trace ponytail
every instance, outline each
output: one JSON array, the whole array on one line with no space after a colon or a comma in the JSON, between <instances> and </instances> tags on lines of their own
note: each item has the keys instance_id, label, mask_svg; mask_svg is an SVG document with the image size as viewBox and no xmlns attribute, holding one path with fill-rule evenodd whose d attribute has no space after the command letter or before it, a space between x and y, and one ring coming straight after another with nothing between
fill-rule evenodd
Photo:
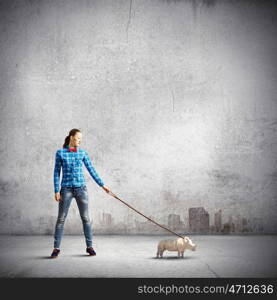
<instances>
[{"instance_id":1,"label":"ponytail","mask_svg":"<svg viewBox=\"0 0 277 300\"><path fill-rule=\"evenodd\" d=\"M65 139L63 146L63 148L65 148L69 145L70 139L70 135L68 135Z\"/></svg>"}]
</instances>

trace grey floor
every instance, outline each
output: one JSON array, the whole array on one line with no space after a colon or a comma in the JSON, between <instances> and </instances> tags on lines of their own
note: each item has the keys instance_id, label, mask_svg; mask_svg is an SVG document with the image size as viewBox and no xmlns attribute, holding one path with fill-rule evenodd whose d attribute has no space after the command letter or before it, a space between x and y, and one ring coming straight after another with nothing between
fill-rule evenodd
<instances>
[{"instance_id":1,"label":"grey floor","mask_svg":"<svg viewBox=\"0 0 277 300\"><path fill-rule=\"evenodd\" d=\"M214 277L252 277L277 277L277 235L253 236L214 236L200 235L190 236L198 247L196 252L186 251L183 259L177 258L177 253L165 251L163 259L156 259L156 250L157 244L161 239L174 238L174 236L148 236L138 235L134 236L122 235L94 235L94 247L97 253L95 257L88 256L85 252L84 236L63 235L60 256L56 259L49 259L52 250L53 236L9 236L1 235L0 240L0 249L1 253L0 266L0 277L4 278L19 277L41 277L45 278L74 277L125 277L178 277L182 278L203 277L207 278Z\"/></svg>"}]
</instances>

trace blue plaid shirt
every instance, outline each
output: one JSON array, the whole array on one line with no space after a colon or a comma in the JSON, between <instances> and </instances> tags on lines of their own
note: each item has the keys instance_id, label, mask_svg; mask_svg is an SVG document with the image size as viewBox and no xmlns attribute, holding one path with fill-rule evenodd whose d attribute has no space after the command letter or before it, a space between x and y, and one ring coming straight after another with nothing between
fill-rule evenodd
<instances>
[{"instance_id":1,"label":"blue plaid shirt","mask_svg":"<svg viewBox=\"0 0 277 300\"><path fill-rule=\"evenodd\" d=\"M92 163L86 151L77 147L77 152L69 152L69 145L65 148L57 150L55 158L54 177L54 187L55 193L59 192L60 184L60 173L61 167L63 170L63 175L61 185L61 187L78 187L86 185L86 182L83 173L83 161L88 171L92 177L99 186L103 186L104 184L100 178L92 165Z\"/></svg>"}]
</instances>

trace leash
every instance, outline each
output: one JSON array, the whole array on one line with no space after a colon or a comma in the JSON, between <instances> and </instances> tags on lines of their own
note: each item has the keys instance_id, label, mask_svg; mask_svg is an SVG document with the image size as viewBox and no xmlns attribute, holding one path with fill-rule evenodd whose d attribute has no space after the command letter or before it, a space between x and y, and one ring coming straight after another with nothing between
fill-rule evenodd
<instances>
[{"instance_id":1,"label":"leash","mask_svg":"<svg viewBox=\"0 0 277 300\"><path fill-rule=\"evenodd\" d=\"M127 206L135 211L139 214L141 215L150 221L154 223L164 229L170 232L175 235L180 237L184 239L184 237L167 228L160 224L156 222L150 218L146 216L130 205L118 197L113 193L110 191L107 193L109 194L120 201Z\"/></svg>"}]
</instances>

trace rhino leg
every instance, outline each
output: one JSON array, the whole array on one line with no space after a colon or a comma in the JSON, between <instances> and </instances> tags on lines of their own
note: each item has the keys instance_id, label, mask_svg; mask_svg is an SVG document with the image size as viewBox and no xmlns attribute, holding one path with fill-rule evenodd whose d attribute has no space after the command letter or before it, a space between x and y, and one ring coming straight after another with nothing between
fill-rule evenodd
<instances>
[{"instance_id":1,"label":"rhino leg","mask_svg":"<svg viewBox=\"0 0 277 300\"><path fill-rule=\"evenodd\" d=\"M160 250L158 249L156 254L156 258L159 258L160 254Z\"/></svg>"},{"instance_id":2,"label":"rhino leg","mask_svg":"<svg viewBox=\"0 0 277 300\"><path fill-rule=\"evenodd\" d=\"M159 258L160 255L161 259L163 254L164 249L160 246L158 246L157 249L156 257Z\"/></svg>"},{"instance_id":3,"label":"rhino leg","mask_svg":"<svg viewBox=\"0 0 277 300\"><path fill-rule=\"evenodd\" d=\"M157 258L159 258L160 252L159 247L157 247L156 259Z\"/></svg>"}]
</instances>

